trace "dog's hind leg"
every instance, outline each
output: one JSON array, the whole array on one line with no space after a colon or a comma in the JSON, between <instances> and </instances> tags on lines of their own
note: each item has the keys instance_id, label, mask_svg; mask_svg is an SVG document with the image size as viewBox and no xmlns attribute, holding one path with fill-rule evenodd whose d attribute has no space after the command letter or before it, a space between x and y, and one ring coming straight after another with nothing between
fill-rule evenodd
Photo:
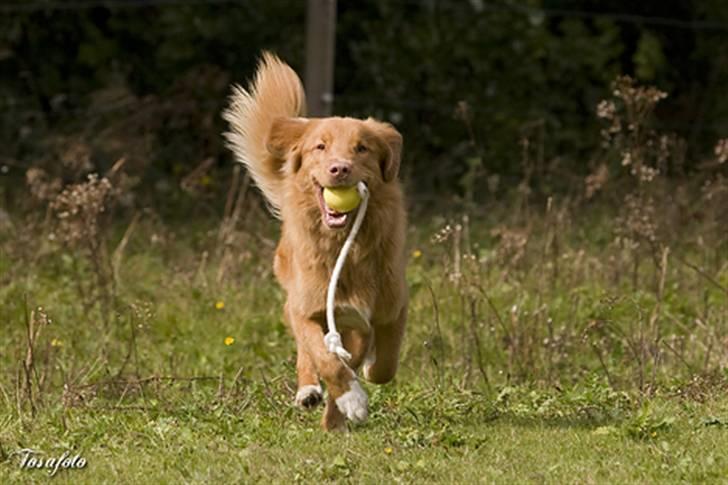
<instances>
[{"instance_id":1,"label":"dog's hind leg","mask_svg":"<svg viewBox=\"0 0 728 485\"><path fill-rule=\"evenodd\" d=\"M366 330L360 329L346 329L342 331L342 339L345 349L350 352L352 359L347 363L349 367L357 372L364 362L368 352L373 343L371 330L368 327Z\"/></svg>"},{"instance_id":2,"label":"dog's hind leg","mask_svg":"<svg viewBox=\"0 0 728 485\"><path fill-rule=\"evenodd\" d=\"M374 341L371 355L368 355L364 365L363 374L367 380L374 383L381 384L391 381L394 377L397 371L399 362L399 354L404 333L407 316L407 309L405 306L395 321L387 324L374 326Z\"/></svg>"}]
</instances>

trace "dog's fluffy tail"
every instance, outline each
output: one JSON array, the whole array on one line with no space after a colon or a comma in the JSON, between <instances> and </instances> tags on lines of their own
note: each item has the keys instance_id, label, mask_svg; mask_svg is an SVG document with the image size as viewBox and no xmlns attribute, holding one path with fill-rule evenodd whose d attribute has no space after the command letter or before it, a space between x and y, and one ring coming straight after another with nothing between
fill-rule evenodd
<instances>
[{"instance_id":1,"label":"dog's fluffy tail","mask_svg":"<svg viewBox=\"0 0 728 485\"><path fill-rule=\"evenodd\" d=\"M274 159L265 147L271 125L276 118L304 116L305 112L305 95L300 79L290 67L273 54L264 52L258 66L255 77L248 90L238 85L234 86L228 109L223 113L223 117L230 123L230 131L225 134L229 146L238 161L244 164L267 200L271 212L278 218L280 213L282 193L281 187L282 181L280 161Z\"/></svg>"}]
</instances>

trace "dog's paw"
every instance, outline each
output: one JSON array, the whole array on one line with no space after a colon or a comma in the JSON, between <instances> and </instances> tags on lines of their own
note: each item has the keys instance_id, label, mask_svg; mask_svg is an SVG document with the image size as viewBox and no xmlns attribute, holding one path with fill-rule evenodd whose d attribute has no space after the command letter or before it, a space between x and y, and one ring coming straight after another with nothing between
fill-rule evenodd
<instances>
[{"instance_id":1,"label":"dog's paw","mask_svg":"<svg viewBox=\"0 0 728 485\"><path fill-rule=\"evenodd\" d=\"M299 388L295 397L295 402L297 406L307 410L313 409L321 403L323 399L322 389L320 385L306 385Z\"/></svg>"},{"instance_id":2,"label":"dog's paw","mask_svg":"<svg viewBox=\"0 0 728 485\"><path fill-rule=\"evenodd\" d=\"M368 398L366 393L357 380L353 379L350 383L350 390L339 397L335 401L338 408L348 419L355 423L360 423L365 421L368 416Z\"/></svg>"}]
</instances>

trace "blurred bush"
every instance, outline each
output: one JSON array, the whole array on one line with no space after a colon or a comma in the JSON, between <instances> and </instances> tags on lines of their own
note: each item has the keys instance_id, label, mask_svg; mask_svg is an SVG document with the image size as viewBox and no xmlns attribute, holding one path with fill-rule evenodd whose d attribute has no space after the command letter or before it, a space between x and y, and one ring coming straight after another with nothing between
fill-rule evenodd
<instances>
[{"instance_id":1,"label":"blurred bush","mask_svg":"<svg viewBox=\"0 0 728 485\"><path fill-rule=\"evenodd\" d=\"M593 118L597 102L608 95L611 80L623 72L671 93L657 114L664 127L688 140L695 164L728 130L728 99L721 93L728 80L726 37L728 33L728 5L719 0L656 2L541 0L519 2L479 0L371 0L338 3L335 111L339 114L380 117L395 123L406 137L404 174L413 192L427 198L450 194L477 199L499 191L502 182L527 177L542 192L562 191L574 176L580 180L599 164L594 159L600 131ZM261 48L275 51L300 72L304 71L305 3L299 0L249 1L191 1L67 2L32 0L0 4L0 141L3 145L0 180L15 182L42 158L51 166L63 153L53 151L60 137L80 138L93 147L96 170L104 170L124 155L144 183L156 183L163 178L181 178L212 157L218 167L228 167L232 160L222 144L220 115L232 82L245 82L250 76Z\"/></svg>"}]
</instances>

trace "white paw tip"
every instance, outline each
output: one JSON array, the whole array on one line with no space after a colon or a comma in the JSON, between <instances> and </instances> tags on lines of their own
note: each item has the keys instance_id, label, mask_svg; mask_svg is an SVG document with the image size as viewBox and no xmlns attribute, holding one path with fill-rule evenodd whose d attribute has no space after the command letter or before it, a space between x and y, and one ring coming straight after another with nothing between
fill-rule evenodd
<instances>
[{"instance_id":1,"label":"white paw tip","mask_svg":"<svg viewBox=\"0 0 728 485\"><path fill-rule=\"evenodd\" d=\"M323 396L321 385L304 385L297 390L295 400L296 405L305 409L310 409L322 402Z\"/></svg>"},{"instance_id":2,"label":"white paw tip","mask_svg":"<svg viewBox=\"0 0 728 485\"><path fill-rule=\"evenodd\" d=\"M350 390L345 393L335 401L338 408L348 419L355 423L360 423L366 420L368 416L368 397L358 381L355 379L350 382Z\"/></svg>"}]
</instances>

